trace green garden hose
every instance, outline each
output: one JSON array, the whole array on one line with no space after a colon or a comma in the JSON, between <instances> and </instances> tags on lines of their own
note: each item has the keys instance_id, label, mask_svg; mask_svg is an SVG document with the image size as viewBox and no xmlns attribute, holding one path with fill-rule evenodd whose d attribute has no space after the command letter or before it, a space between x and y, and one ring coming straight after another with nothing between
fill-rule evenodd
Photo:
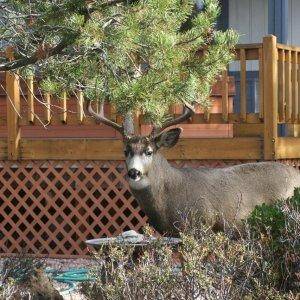
<instances>
[{"instance_id":1,"label":"green garden hose","mask_svg":"<svg viewBox=\"0 0 300 300\"><path fill-rule=\"evenodd\" d=\"M66 271L61 271L54 269L46 269L45 272L54 280L58 282L64 283L69 285L69 286L66 290L60 291L61 295L67 295L74 291L76 288L76 284L80 282L92 281L94 279L90 277L89 270L85 268L71 268Z\"/></svg>"}]
</instances>

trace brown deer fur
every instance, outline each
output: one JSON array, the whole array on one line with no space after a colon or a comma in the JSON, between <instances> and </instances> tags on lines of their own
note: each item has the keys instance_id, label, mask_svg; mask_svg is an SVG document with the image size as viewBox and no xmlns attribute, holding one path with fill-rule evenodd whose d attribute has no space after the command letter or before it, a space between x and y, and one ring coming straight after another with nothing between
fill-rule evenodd
<instances>
[{"instance_id":1,"label":"brown deer fur","mask_svg":"<svg viewBox=\"0 0 300 300\"><path fill-rule=\"evenodd\" d=\"M172 167L162 155L157 152L160 146L169 146L168 142L176 143L180 134L179 129L173 129L163 134L159 142L148 138L136 137L125 142L127 149L127 168L131 167L131 160L136 156L140 156L142 179L136 181L129 178L129 184L133 194L144 211L149 218L150 222L159 232L172 234L176 233L183 216L192 211L199 213L206 222L215 227L223 219L240 227L243 219L247 218L256 205L264 203L269 203L292 196L295 187L300 187L300 173L292 167L274 162L249 163L223 168L180 168ZM152 157L147 161L143 157L147 148L153 149ZM163 141L173 131L177 132L178 136L171 136L167 142ZM173 137L176 141L171 141Z\"/></svg>"}]
</instances>

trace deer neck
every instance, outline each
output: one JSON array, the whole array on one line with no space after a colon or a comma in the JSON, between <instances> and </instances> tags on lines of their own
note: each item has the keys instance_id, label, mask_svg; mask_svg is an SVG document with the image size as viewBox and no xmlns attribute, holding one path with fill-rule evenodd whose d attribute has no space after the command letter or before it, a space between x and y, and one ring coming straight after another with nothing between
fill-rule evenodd
<instances>
[{"instance_id":1,"label":"deer neck","mask_svg":"<svg viewBox=\"0 0 300 300\"><path fill-rule=\"evenodd\" d=\"M168 186L173 184L173 182L177 179L180 174L176 168L172 167L166 159L161 154L157 153L155 156L153 163L148 175L150 184L152 189L155 194L162 189L164 189L164 190L169 187Z\"/></svg>"},{"instance_id":2,"label":"deer neck","mask_svg":"<svg viewBox=\"0 0 300 300\"><path fill-rule=\"evenodd\" d=\"M148 184L145 188L136 190L131 187L131 191L137 200L139 204L149 218L151 224L152 223L159 232L168 227L168 214L169 200L172 196L170 195L175 191L172 191L172 187L176 185L176 181L179 180L180 172L175 168L173 168L163 156L159 154L156 154L151 167L148 174Z\"/></svg>"}]
</instances>

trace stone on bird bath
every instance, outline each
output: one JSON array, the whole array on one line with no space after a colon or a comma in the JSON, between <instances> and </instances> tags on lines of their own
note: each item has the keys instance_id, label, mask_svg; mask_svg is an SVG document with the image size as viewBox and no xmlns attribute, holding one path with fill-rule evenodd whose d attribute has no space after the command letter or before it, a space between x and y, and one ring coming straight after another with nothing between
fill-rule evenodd
<instances>
[{"instance_id":1,"label":"stone on bird bath","mask_svg":"<svg viewBox=\"0 0 300 300\"><path fill-rule=\"evenodd\" d=\"M143 241L145 239L144 235L140 234L133 230L129 230L124 232L115 238L120 242L138 243L139 243Z\"/></svg>"},{"instance_id":2,"label":"stone on bird bath","mask_svg":"<svg viewBox=\"0 0 300 300\"><path fill-rule=\"evenodd\" d=\"M94 239L85 241L86 244L90 246L97 247L103 246L111 244L117 244L121 246L126 246L130 245L135 246L145 246L150 244L156 240L157 240L157 238L152 236L147 236L140 234L133 230L129 230L124 232L116 237ZM175 245L180 243L181 239L176 238L162 237L161 240L164 244Z\"/></svg>"}]
</instances>

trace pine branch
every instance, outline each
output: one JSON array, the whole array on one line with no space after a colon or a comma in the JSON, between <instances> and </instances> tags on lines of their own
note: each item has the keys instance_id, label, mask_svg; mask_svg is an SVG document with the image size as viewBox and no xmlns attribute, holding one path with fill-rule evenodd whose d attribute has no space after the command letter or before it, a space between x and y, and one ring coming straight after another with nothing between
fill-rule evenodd
<instances>
[{"instance_id":1,"label":"pine branch","mask_svg":"<svg viewBox=\"0 0 300 300\"><path fill-rule=\"evenodd\" d=\"M0 64L0 71L6 71L13 70L30 65L32 65L43 59L51 57L57 55L61 54L63 50L72 45L77 39L80 35L81 31L73 34L75 35L70 39L70 37L63 37L61 41L55 46L51 48L47 48L45 49L41 44L38 48L38 49L32 56L28 57L21 58L16 60L7 62ZM84 21L83 26L86 24L91 17L91 16L88 10L82 12L82 13L84 17Z\"/></svg>"},{"instance_id":2,"label":"pine branch","mask_svg":"<svg viewBox=\"0 0 300 300\"><path fill-rule=\"evenodd\" d=\"M5 62L0 65L0 71L6 71L13 70L30 65L32 65L43 59L52 57L53 56L61 54L67 47L72 45L80 35L79 33L72 39L62 38L62 40L55 46L51 48L40 50L43 48L42 45L39 46L37 51L30 57L24 57L13 61ZM116 5L116 4L128 2L128 0L108 0L100 5L103 9L104 7ZM80 11L84 16L84 26L91 17L91 13L94 11L93 8L87 8Z\"/></svg>"},{"instance_id":3,"label":"pine branch","mask_svg":"<svg viewBox=\"0 0 300 300\"><path fill-rule=\"evenodd\" d=\"M201 100L201 104L206 105L211 85L216 77L232 58L231 49L235 42L235 35L231 31L223 32L217 31L213 25L217 16L218 0L206 0L208 10L193 23L193 0L160 1L154 0L145 1L133 0L94 0L74 1L70 0L54 1L46 0L48 6L41 5L43 0L34 0L22 3L15 7L16 12L10 16L19 18L9 19L9 13L5 11L5 19L0 22L8 46L14 46L14 62L0 57L0 72L19 69L22 74L32 73L32 68L21 68L32 65L38 67L41 89L57 96L64 90L72 91L80 87L86 99L106 99L115 104L117 111L122 114L141 107L151 122L161 124L167 114L169 105L177 103L193 103ZM41 14L27 22L28 13ZM181 31L181 23L188 22L188 27ZM1 2L0 7L8 2ZM10 11L12 6L7 4Z\"/></svg>"},{"instance_id":4,"label":"pine branch","mask_svg":"<svg viewBox=\"0 0 300 300\"><path fill-rule=\"evenodd\" d=\"M19 68L37 63L38 61L47 57L48 58L55 55L60 54L66 47L70 45L70 41L65 39L64 39L54 47L44 51L38 50L31 56L27 58L23 58L8 62L0 64L0 71L5 71L14 70Z\"/></svg>"}]
</instances>

